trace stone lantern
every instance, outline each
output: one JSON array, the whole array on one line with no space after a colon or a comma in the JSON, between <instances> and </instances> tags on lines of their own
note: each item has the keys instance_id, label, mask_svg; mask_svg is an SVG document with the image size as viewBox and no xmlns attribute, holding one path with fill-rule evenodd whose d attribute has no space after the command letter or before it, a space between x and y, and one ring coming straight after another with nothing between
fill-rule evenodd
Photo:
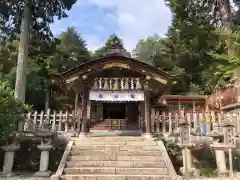
<instances>
[{"instance_id":1,"label":"stone lantern","mask_svg":"<svg viewBox=\"0 0 240 180\"><path fill-rule=\"evenodd\" d=\"M225 149L228 150L229 156L229 174L232 178L234 176L233 171L232 153L232 149L234 149L236 147L234 137L234 126L230 121L228 118L224 123L223 125L224 141Z\"/></svg>"},{"instance_id":2,"label":"stone lantern","mask_svg":"<svg viewBox=\"0 0 240 180\"><path fill-rule=\"evenodd\" d=\"M212 130L209 134L208 132L208 136L213 138L213 144L210 145L211 149L212 147L214 151L216 156L216 161L218 173L218 176L223 177L227 175L228 173L228 171L226 165L226 161L224 149L225 149L225 145L221 143L220 144L220 140L223 136L224 135L216 130Z\"/></svg>"},{"instance_id":3,"label":"stone lantern","mask_svg":"<svg viewBox=\"0 0 240 180\"><path fill-rule=\"evenodd\" d=\"M36 147L41 151L40 162L40 164L39 171L35 173L34 177L35 176L42 177L49 177L50 175L50 171L48 171L49 161L49 151L53 148L52 141L52 140L54 133L52 132L47 128L48 124L47 121L45 125L44 124L41 130L36 132L35 135L36 137L40 138L41 142L41 144Z\"/></svg>"},{"instance_id":4,"label":"stone lantern","mask_svg":"<svg viewBox=\"0 0 240 180\"><path fill-rule=\"evenodd\" d=\"M1 176L8 177L14 176L14 172L13 174L12 170L14 162L14 156L16 151L20 149L20 145L14 140L14 135L9 136L13 139L11 143L1 147L4 152L5 152L4 157L3 171L1 175Z\"/></svg>"},{"instance_id":5,"label":"stone lantern","mask_svg":"<svg viewBox=\"0 0 240 180\"><path fill-rule=\"evenodd\" d=\"M190 132L189 123L183 119L182 120L179 124L180 138L179 147L182 148L183 163L183 167L180 170L184 176L186 176L187 179L190 176L197 175L198 173L196 169L197 168L193 168L192 161L191 148L192 148L196 145L192 143L191 144L190 137Z\"/></svg>"}]
</instances>

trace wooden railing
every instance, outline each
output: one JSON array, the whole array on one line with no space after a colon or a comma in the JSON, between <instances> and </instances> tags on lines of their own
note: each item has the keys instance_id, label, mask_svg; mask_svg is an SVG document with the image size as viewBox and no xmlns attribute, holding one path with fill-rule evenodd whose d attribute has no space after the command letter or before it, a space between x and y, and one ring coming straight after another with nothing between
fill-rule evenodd
<instances>
[{"instance_id":1,"label":"wooden railing","mask_svg":"<svg viewBox=\"0 0 240 180\"><path fill-rule=\"evenodd\" d=\"M225 120L227 120L233 124L235 129L235 133L240 133L240 113L224 113L212 111L208 112L195 112L197 113L190 112L184 113L184 115L179 114L181 113L174 112L170 112L168 113L159 111L153 108L151 110L151 132L154 133L171 133L176 131L179 126L178 126L180 121L182 117L182 115L186 121L191 125L190 131L194 133L198 130L200 130L203 135L208 133L212 130L217 126L220 126L219 130L222 131L222 124L223 126Z\"/></svg>"},{"instance_id":2,"label":"wooden railing","mask_svg":"<svg viewBox=\"0 0 240 180\"><path fill-rule=\"evenodd\" d=\"M39 112L35 111L36 112L30 112L26 114L24 121L19 123L19 131L35 132L35 131L43 129L47 129L53 132L61 132L76 131L80 127L81 119L78 115L75 115L75 112L59 111L58 112L49 110L46 112L43 111ZM228 119L235 127L235 133L240 133L240 113L221 113L211 111L213 112L198 112L196 113L188 112L184 114L184 119L186 119L191 125L190 131L193 132L200 129L202 133L206 134L212 130L217 124L221 127L223 124L224 120ZM151 119L150 125L152 133L171 133L176 131L178 127L180 121L183 115L176 112L172 112L168 113L157 110L153 108L151 110L151 115L150 119ZM144 124L144 119L142 119L142 124Z\"/></svg>"},{"instance_id":3,"label":"wooden railing","mask_svg":"<svg viewBox=\"0 0 240 180\"><path fill-rule=\"evenodd\" d=\"M216 92L209 96L208 96L207 100L207 104L211 107L216 108L222 108L226 107L230 105L239 104L240 102L240 87L236 87L232 86L231 87L227 87L220 90Z\"/></svg>"},{"instance_id":4,"label":"wooden railing","mask_svg":"<svg viewBox=\"0 0 240 180\"><path fill-rule=\"evenodd\" d=\"M78 123L80 123L80 119L77 114L74 113L76 112L61 111L55 112L57 111L51 111L49 110L46 112L43 111L39 112L36 111L25 114L25 118L24 121L19 123L18 129L19 131L34 132L38 130L47 129L53 132L59 132L63 131L67 132L68 131L74 131L78 126L79 128Z\"/></svg>"}]
</instances>

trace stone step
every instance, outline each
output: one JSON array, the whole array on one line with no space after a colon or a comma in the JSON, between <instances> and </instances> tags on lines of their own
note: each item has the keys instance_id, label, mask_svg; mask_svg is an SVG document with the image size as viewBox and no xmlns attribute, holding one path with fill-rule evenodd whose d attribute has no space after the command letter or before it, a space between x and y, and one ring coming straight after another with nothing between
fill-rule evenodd
<instances>
[{"instance_id":1,"label":"stone step","mask_svg":"<svg viewBox=\"0 0 240 180\"><path fill-rule=\"evenodd\" d=\"M71 151L70 155L75 156L79 156L79 155L83 156L87 156L102 155L104 156L111 153L117 154L119 156L161 156L162 154L160 150L156 151L151 151L137 150L119 151L114 150L116 149L102 150L80 150L76 148L75 148Z\"/></svg>"},{"instance_id":2,"label":"stone step","mask_svg":"<svg viewBox=\"0 0 240 180\"><path fill-rule=\"evenodd\" d=\"M135 167L136 168L162 168L167 166L163 160L158 162L144 161L141 162L137 161L71 161L67 162L66 168L74 167L116 167L131 168Z\"/></svg>"},{"instance_id":3,"label":"stone step","mask_svg":"<svg viewBox=\"0 0 240 180\"><path fill-rule=\"evenodd\" d=\"M68 161L118 161L116 160L121 161L160 161L164 158L160 156L117 156L116 154L112 153L103 155L85 156L70 156L68 157Z\"/></svg>"},{"instance_id":4,"label":"stone step","mask_svg":"<svg viewBox=\"0 0 240 180\"><path fill-rule=\"evenodd\" d=\"M92 144L85 145L82 144L78 145L74 145L73 149L84 150L104 150L112 148L115 148L121 150L141 150L154 151L159 150L159 146L157 145L127 145L119 146L121 145L109 145L105 144L99 145L90 145Z\"/></svg>"},{"instance_id":5,"label":"stone step","mask_svg":"<svg viewBox=\"0 0 240 180\"><path fill-rule=\"evenodd\" d=\"M178 176L174 176L158 175L85 175L82 174L78 175L63 175L61 178L61 180L182 180L182 178Z\"/></svg>"},{"instance_id":6,"label":"stone step","mask_svg":"<svg viewBox=\"0 0 240 180\"><path fill-rule=\"evenodd\" d=\"M153 139L149 139L141 136L111 136L107 137L101 136L99 137L92 137L82 138L74 137L76 138L72 137L71 139L77 142L80 141L78 142L89 141L150 141Z\"/></svg>"},{"instance_id":7,"label":"stone step","mask_svg":"<svg viewBox=\"0 0 240 180\"><path fill-rule=\"evenodd\" d=\"M65 168L64 171L65 174L109 174L115 174L140 175L167 175L168 173L167 168L124 168L106 167L83 167L79 168Z\"/></svg>"},{"instance_id":8,"label":"stone step","mask_svg":"<svg viewBox=\"0 0 240 180\"><path fill-rule=\"evenodd\" d=\"M89 141L81 141L79 142L75 142L76 145L107 145L105 144L110 145L130 145L134 146L141 145L157 145L157 142L153 141L95 141L97 142Z\"/></svg>"}]
</instances>

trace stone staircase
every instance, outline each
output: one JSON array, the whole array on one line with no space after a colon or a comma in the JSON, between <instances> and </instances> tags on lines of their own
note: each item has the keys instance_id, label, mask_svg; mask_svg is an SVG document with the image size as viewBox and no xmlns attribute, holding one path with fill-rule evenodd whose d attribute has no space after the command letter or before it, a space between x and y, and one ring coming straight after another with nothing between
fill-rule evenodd
<instances>
[{"instance_id":1,"label":"stone staircase","mask_svg":"<svg viewBox=\"0 0 240 180\"><path fill-rule=\"evenodd\" d=\"M162 149L156 141L139 136L116 136L114 137L90 137L82 139L74 139L75 144L71 151L62 176L61 180L178 180L182 177L177 176L171 164L169 167L169 159L166 155L165 148Z\"/></svg>"}]
</instances>

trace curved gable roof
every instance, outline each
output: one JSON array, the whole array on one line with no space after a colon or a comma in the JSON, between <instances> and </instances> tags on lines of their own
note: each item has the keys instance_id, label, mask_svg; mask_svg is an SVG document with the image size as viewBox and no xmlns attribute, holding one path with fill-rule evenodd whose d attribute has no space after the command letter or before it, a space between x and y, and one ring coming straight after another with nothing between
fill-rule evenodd
<instances>
[{"instance_id":1,"label":"curved gable roof","mask_svg":"<svg viewBox=\"0 0 240 180\"><path fill-rule=\"evenodd\" d=\"M67 79L73 77L71 76L80 75L84 75L84 74L93 72L99 70L116 67L129 69L135 71L137 71L143 74L149 75L155 77L156 80L158 80L157 78L161 79L168 82L172 80L173 78L174 77L167 73L162 70L145 63L136 59L119 55L112 55L110 56L102 57L79 65L74 68L71 69L60 74L64 79Z\"/></svg>"}]
</instances>

